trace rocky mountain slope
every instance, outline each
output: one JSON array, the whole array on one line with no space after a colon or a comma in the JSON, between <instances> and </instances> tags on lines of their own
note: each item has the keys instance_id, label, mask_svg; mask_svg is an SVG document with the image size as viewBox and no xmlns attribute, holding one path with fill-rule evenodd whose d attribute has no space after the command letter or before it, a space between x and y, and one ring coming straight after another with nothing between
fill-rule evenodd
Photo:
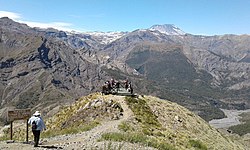
<instances>
[{"instance_id":1,"label":"rocky mountain slope","mask_svg":"<svg viewBox=\"0 0 250 150\"><path fill-rule=\"evenodd\" d=\"M150 96L129 97L108 95L103 96L97 93L93 93L78 100L71 106L61 108L59 112L52 117L46 119L47 130L42 133L42 142L39 148L76 149L143 149L167 149L171 150L202 149L235 149L239 150L248 148L231 136L225 135L219 132L198 116L181 106L175 103ZM32 145L18 143L8 144L1 142L0 149L14 149L18 147L20 149L27 149L32 147ZM24 124L15 128L14 138L20 141L24 140L25 126Z\"/></svg>"},{"instance_id":2,"label":"rocky mountain slope","mask_svg":"<svg viewBox=\"0 0 250 150\"><path fill-rule=\"evenodd\" d=\"M59 106L71 103L81 96L100 90L100 86L107 80L114 79L121 81L127 78L131 81L136 92L142 94L148 94L157 96L168 99L182 105L191 110L206 120L224 117L223 112L218 108L231 109L246 109L250 107L249 95L250 85L250 66L249 59L250 47L249 45L250 35L242 35L205 36L186 34L178 28L172 25L157 25L147 29L139 29L131 32L89 33L69 33L52 29L47 29L31 28L26 25L15 22L7 18L0 18L0 101L1 113L2 117L7 108L43 108L47 113L56 111Z\"/></svg>"},{"instance_id":3,"label":"rocky mountain slope","mask_svg":"<svg viewBox=\"0 0 250 150\"><path fill-rule=\"evenodd\" d=\"M80 96L91 92L94 87L98 87L98 83L103 75L104 74L97 65L85 59L80 55L79 56L78 51L68 46L65 42L61 41L46 33L34 30L25 25L18 24L7 18L1 19L1 40L0 44L1 52L0 56L1 58L0 68L1 79L0 83L1 103L1 107L3 111L6 107L12 106L19 109L30 108L43 108L49 111L53 108L58 107L74 101L74 99Z\"/></svg>"},{"instance_id":4,"label":"rocky mountain slope","mask_svg":"<svg viewBox=\"0 0 250 150\"><path fill-rule=\"evenodd\" d=\"M110 65L117 71L124 72L128 74L133 75L132 79L136 78L135 82L137 86L137 90L143 93L150 93L165 98L169 98L173 101L177 102L194 111L207 120L217 116L223 116L221 112L218 108L232 109L244 109L249 108L249 69L250 65L248 61L243 61L236 59L241 55L247 57L249 48L246 41L250 40L248 35L236 36L209 37L188 35L180 36L162 34L158 32L154 32L147 30L137 30L132 32L110 44L100 53L112 56L109 61L111 61ZM218 43L224 43L229 37L231 41L229 48L223 45L217 44L225 49L214 46ZM241 44L236 41L240 41L246 44ZM241 48L235 45L240 45L245 48ZM229 56L226 51L231 51ZM207 110L204 115L203 110Z\"/></svg>"}]
</instances>

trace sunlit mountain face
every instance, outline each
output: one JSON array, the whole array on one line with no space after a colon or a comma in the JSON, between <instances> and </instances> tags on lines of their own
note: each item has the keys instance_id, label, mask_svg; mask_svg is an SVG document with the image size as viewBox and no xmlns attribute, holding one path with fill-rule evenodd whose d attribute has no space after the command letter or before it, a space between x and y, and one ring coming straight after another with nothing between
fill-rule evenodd
<instances>
[{"instance_id":1,"label":"sunlit mountain face","mask_svg":"<svg viewBox=\"0 0 250 150\"><path fill-rule=\"evenodd\" d=\"M72 33L50 29L31 28L26 25L15 22L7 18L1 18L0 21L0 94L1 110L11 107L20 108L40 108L49 113L54 108L74 101L81 96L94 92L99 91L101 86L107 80L114 79L122 82L123 80L128 79L132 82L135 92L141 94L153 95L179 103L199 115L206 120L223 117L224 115L220 108L231 109L245 109L249 108L250 88L250 65L249 61L250 51L250 36L246 35L232 35L210 36L194 35L186 33L174 25L155 25L148 29L140 29L129 32L110 32Z\"/></svg>"}]
</instances>

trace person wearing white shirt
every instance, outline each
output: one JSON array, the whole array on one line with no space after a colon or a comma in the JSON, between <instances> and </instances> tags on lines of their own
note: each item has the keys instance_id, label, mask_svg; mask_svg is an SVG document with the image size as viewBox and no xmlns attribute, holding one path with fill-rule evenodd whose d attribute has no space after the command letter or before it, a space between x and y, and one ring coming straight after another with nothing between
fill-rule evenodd
<instances>
[{"instance_id":1,"label":"person wearing white shirt","mask_svg":"<svg viewBox=\"0 0 250 150\"><path fill-rule=\"evenodd\" d=\"M29 123L32 127L32 131L34 136L34 147L38 147L39 140L41 131L46 130L46 127L39 111L36 111L30 119L29 118L28 125ZM31 125L34 124L36 125Z\"/></svg>"}]
</instances>

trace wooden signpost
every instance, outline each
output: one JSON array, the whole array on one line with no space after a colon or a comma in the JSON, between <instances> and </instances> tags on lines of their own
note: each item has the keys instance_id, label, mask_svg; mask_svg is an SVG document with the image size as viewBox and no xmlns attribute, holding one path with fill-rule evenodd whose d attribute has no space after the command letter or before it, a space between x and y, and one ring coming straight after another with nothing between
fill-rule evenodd
<instances>
[{"instance_id":1,"label":"wooden signpost","mask_svg":"<svg viewBox=\"0 0 250 150\"><path fill-rule=\"evenodd\" d=\"M8 121L12 122L11 123L11 130L10 128L11 132L10 135L12 141L13 129L13 121L16 120L26 120L26 127L27 125L26 130L27 128L26 135L26 142L28 142L28 119L30 118L31 114L31 110L29 109L17 109L13 110L9 110L8 113Z\"/></svg>"}]
</instances>

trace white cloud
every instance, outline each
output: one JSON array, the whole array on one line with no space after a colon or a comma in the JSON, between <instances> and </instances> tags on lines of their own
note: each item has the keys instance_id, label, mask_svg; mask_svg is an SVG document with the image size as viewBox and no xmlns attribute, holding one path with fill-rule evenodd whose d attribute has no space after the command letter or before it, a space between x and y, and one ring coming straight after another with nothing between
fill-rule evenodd
<instances>
[{"instance_id":1,"label":"white cloud","mask_svg":"<svg viewBox=\"0 0 250 150\"><path fill-rule=\"evenodd\" d=\"M0 18L3 17L7 17L17 22L26 24L31 27L48 28L54 28L59 30L68 31L76 31L78 30L75 30L72 28L73 24L64 22L53 22L45 23L41 22L25 21L21 16L21 14L15 13L14 12L0 11ZM80 32L82 31L78 31L79 32Z\"/></svg>"},{"instance_id":2,"label":"white cloud","mask_svg":"<svg viewBox=\"0 0 250 150\"><path fill-rule=\"evenodd\" d=\"M21 15L17 13L10 12L4 11L0 11L0 18L5 17L7 17L14 20L17 20L21 18Z\"/></svg>"},{"instance_id":3,"label":"white cloud","mask_svg":"<svg viewBox=\"0 0 250 150\"><path fill-rule=\"evenodd\" d=\"M72 24L63 22L55 22L45 23L39 22L23 21L19 21L20 23L24 23L31 27L47 28L54 28L60 30L66 31L70 31L75 30L71 28L72 26Z\"/></svg>"}]
</instances>

